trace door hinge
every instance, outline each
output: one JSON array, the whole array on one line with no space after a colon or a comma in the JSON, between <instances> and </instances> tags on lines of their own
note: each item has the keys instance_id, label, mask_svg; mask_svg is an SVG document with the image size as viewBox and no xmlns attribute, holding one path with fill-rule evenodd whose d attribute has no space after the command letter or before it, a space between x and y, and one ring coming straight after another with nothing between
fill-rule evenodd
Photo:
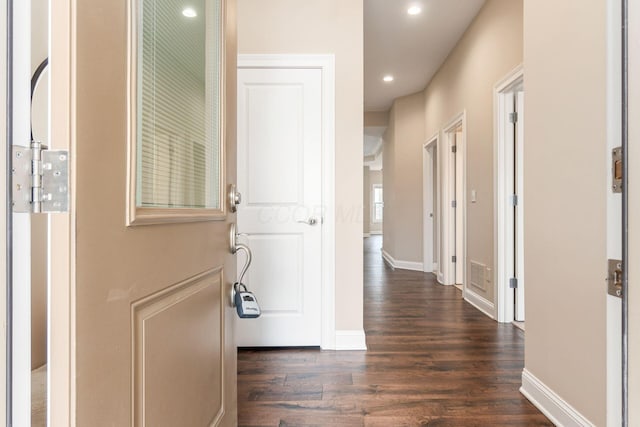
<instances>
[{"instance_id":1,"label":"door hinge","mask_svg":"<svg viewBox=\"0 0 640 427\"><path fill-rule=\"evenodd\" d=\"M607 280L608 284L608 294L614 296L618 297L622 297L622 285L623 277L622 260L610 259L608 261L608 276Z\"/></svg>"},{"instance_id":2,"label":"door hinge","mask_svg":"<svg viewBox=\"0 0 640 427\"><path fill-rule=\"evenodd\" d=\"M517 194L513 194L511 197L511 205L514 207L518 206L518 198Z\"/></svg>"},{"instance_id":3,"label":"door hinge","mask_svg":"<svg viewBox=\"0 0 640 427\"><path fill-rule=\"evenodd\" d=\"M452 202L451 200L451 206L452 208L456 208L457 206L457 201L453 200Z\"/></svg>"},{"instance_id":4,"label":"door hinge","mask_svg":"<svg viewBox=\"0 0 640 427\"><path fill-rule=\"evenodd\" d=\"M509 288L514 289L516 289L518 286L518 279L516 278L510 278L509 281Z\"/></svg>"},{"instance_id":5,"label":"door hinge","mask_svg":"<svg viewBox=\"0 0 640 427\"><path fill-rule=\"evenodd\" d=\"M516 112L513 112L509 113L509 122L514 124L517 123L518 117L518 113Z\"/></svg>"},{"instance_id":6,"label":"door hinge","mask_svg":"<svg viewBox=\"0 0 640 427\"><path fill-rule=\"evenodd\" d=\"M456 263L457 261L457 256L453 255L455 256L452 256L452 263Z\"/></svg>"},{"instance_id":7,"label":"door hinge","mask_svg":"<svg viewBox=\"0 0 640 427\"><path fill-rule=\"evenodd\" d=\"M454 144L451 148L452 153L456 153L457 151L457 146L455 145Z\"/></svg>"},{"instance_id":8,"label":"door hinge","mask_svg":"<svg viewBox=\"0 0 640 427\"><path fill-rule=\"evenodd\" d=\"M68 150L48 150L46 146L39 142L32 142L30 147L12 145L12 202L13 212L20 213L43 213L68 212L69 199L68 168Z\"/></svg>"}]
</instances>

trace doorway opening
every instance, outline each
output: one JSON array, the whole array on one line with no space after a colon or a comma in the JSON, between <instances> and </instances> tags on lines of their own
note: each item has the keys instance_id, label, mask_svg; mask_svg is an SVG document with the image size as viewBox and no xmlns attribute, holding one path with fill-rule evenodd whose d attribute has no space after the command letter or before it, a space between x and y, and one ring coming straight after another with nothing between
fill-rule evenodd
<instances>
[{"instance_id":1,"label":"doorway opening","mask_svg":"<svg viewBox=\"0 0 640 427\"><path fill-rule=\"evenodd\" d=\"M450 121L443 131L445 144L444 150L440 153L443 167L443 183L442 187L443 197L442 203L443 245L442 261L445 285L453 285L462 291L462 298L466 297L466 178L465 168L466 136L466 122L465 113L463 112Z\"/></svg>"},{"instance_id":2,"label":"doorway opening","mask_svg":"<svg viewBox=\"0 0 640 427\"><path fill-rule=\"evenodd\" d=\"M496 283L498 299L497 316L499 322L513 322L517 326L524 330L525 311L524 296L524 240L523 223L524 201L523 196L524 106L523 69L519 66L495 86L494 92L496 109L495 114L496 138L496 171L497 253Z\"/></svg>"},{"instance_id":3,"label":"doorway opening","mask_svg":"<svg viewBox=\"0 0 640 427\"><path fill-rule=\"evenodd\" d=\"M439 136L437 133L425 143L423 147L423 215L423 252L424 256L423 267L424 272L433 272L436 276L438 281L442 284L441 253L440 222L441 222L440 184L438 160L438 152Z\"/></svg>"}]
</instances>

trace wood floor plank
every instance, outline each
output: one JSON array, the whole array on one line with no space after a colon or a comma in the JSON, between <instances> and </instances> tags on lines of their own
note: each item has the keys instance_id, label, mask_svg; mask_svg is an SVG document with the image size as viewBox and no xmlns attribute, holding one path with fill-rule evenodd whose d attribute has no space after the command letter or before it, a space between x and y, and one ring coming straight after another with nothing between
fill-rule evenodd
<instances>
[{"instance_id":1,"label":"wood floor plank","mask_svg":"<svg viewBox=\"0 0 640 427\"><path fill-rule=\"evenodd\" d=\"M551 426L550 421L519 393L524 356L524 333L511 325L498 324L462 300L460 290L436 284L433 274L391 269L382 262L379 237L365 238L365 258L364 321L368 350L340 352L301 348L291 349L240 349L238 356L238 389L239 427L291 426L395 427L408 426L503 427L532 426Z\"/></svg>"}]
</instances>

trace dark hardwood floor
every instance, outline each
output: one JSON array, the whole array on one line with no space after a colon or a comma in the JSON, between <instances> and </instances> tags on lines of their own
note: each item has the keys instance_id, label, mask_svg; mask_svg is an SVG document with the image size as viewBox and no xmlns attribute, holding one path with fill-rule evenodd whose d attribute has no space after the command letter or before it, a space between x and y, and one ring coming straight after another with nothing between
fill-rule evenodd
<instances>
[{"instance_id":1,"label":"dark hardwood floor","mask_svg":"<svg viewBox=\"0 0 640 427\"><path fill-rule=\"evenodd\" d=\"M364 321L369 351L321 351L316 349L240 350L238 354L238 420L240 426L498 426L552 426L550 422L519 393L524 354L524 333L510 324L498 324L462 300L458 289L438 285L431 274L391 269L382 262L379 237L365 238Z\"/></svg>"}]
</instances>

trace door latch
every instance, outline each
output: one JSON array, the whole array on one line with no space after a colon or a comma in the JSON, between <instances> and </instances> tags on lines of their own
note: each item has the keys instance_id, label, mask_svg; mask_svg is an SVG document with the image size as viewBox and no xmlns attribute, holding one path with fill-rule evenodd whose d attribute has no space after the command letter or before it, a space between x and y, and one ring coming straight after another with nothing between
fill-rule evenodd
<instances>
[{"instance_id":1,"label":"door latch","mask_svg":"<svg viewBox=\"0 0 640 427\"><path fill-rule=\"evenodd\" d=\"M623 275L622 262L621 260L609 259L608 262L608 276L607 280L608 284L608 294L614 296L618 297L622 297L622 289Z\"/></svg>"}]
</instances>

